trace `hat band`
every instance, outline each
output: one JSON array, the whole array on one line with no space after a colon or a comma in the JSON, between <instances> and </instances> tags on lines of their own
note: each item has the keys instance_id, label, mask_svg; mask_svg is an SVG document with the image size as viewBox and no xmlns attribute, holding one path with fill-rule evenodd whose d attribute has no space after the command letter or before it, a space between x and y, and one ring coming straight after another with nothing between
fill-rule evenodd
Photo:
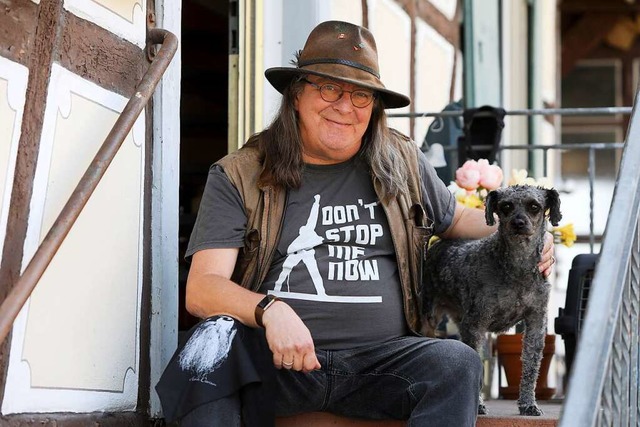
<instances>
[{"instance_id":1,"label":"hat band","mask_svg":"<svg viewBox=\"0 0 640 427\"><path fill-rule=\"evenodd\" d=\"M298 67L300 68L309 65L321 64L328 63L344 65L359 69L369 73L373 75L379 79L380 75L373 69L357 62L347 60L331 58L318 58L313 60L303 61L298 61Z\"/></svg>"}]
</instances>

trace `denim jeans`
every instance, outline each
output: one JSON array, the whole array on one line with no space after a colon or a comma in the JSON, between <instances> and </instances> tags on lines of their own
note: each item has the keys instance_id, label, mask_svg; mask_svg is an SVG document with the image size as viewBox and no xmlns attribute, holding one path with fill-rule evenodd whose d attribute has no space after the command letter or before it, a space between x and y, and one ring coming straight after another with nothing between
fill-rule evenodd
<instances>
[{"instance_id":1,"label":"denim jeans","mask_svg":"<svg viewBox=\"0 0 640 427\"><path fill-rule=\"evenodd\" d=\"M474 426L482 377L482 367L478 353L459 341L411 337L402 337L380 344L347 350L317 352L322 368L309 374L283 370L277 376L280 392L276 399L276 414L282 416L312 411L325 411L346 416L373 419L407 419L409 426Z\"/></svg>"},{"instance_id":2,"label":"denim jeans","mask_svg":"<svg viewBox=\"0 0 640 427\"><path fill-rule=\"evenodd\" d=\"M310 411L325 411L344 416L371 419L406 419L409 427L426 426L432 427L443 426L470 427L475 425L479 395L482 379L482 366L478 354L463 343L455 340L447 340L408 336L399 338L375 345L335 351L316 350L322 368L308 374L283 369L278 372L275 401L277 416L288 416ZM217 410L209 409L208 414L219 414L199 423L180 425L185 426L230 426L227 419L221 424L213 419L237 410L227 402L218 401L206 406L218 405Z\"/></svg>"}]
</instances>

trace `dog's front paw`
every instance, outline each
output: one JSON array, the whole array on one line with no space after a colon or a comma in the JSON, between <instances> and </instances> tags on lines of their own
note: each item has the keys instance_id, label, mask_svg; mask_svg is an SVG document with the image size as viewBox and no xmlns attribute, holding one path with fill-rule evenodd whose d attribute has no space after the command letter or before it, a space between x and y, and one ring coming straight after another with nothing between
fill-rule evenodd
<instances>
[{"instance_id":1,"label":"dog's front paw","mask_svg":"<svg viewBox=\"0 0 640 427\"><path fill-rule=\"evenodd\" d=\"M537 405L533 404L535 405L523 406L519 406L520 415L531 416L539 416L543 415L543 412Z\"/></svg>"},{"instance_id":2,"label":"dog's front paw","mask_svg":"<svg viewBox=\"0 0 640 427\"><path fill-rule=\"evenodd\" d=\"M478 406L478 412L477 410L478 415L487 415L488 413L486 406L482 403L481 402Z\"/></svg>"}]
</instances>

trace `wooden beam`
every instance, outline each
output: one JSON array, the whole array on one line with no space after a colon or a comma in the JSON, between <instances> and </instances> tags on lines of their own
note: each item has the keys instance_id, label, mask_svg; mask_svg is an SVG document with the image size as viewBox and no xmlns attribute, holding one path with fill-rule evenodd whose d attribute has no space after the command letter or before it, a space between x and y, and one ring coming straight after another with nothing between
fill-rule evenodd
<instances>
[{"instance_id":1,"label":"wooden beam","mask_svg":"<svg viewBox=\"0 0 640 427\"><path fill-rule=\"evenodd\" d=\"M415 9L415 16L421 19L436 31L451 44L457 45L459 38L459 23L457 20L451 21L436 7L427 0L395 0L404 9L407 14L411 15L412 9Z\"/></svg>"},{"instance_id":2,"label":"wooden beam","mask_svg":"<svg viewBox=\"0 0 640 427\"><path fill-rule=\"evenodd\" d=\"M49 80L54 57L55 46L60 32L60 24L63 8L63 0L42 0L37 8L35 32L24 36L25 43L23 47L25 52L19 56L27 64L30 71L28 79L23 117L17 155L2 257L0 264L0 301L4 300L21 274L24 244L27 229L33 185L45 110ZM0 402L3 398L7 375L11 334L0 345ZM20 17L19 22L26 16L21 8L7 10L10 16ZM19 4L24 7L24 0Z\"/></svg>"},{"instance_id":3,"label":"wooden beam","mask_svg":"<svg viewBox=\"0 0 640 427\"><path fill-rule=\"evenodd\" d=\"M449 98L450 102L455 101L455 92L457 73L457 68L461 65L458 62L458 53L460 50L460 31L458 26L458 30L453 44L454 49L453 56L453 66L451 72L451 81L449 94ZM454 22L458 23L461 19L463 6L462 5L462 0L456 0L456 7L454 19Z\"/></svg>"},{"instance_id":4,"label":"wooden beam","mask_svg":"<svg viewBox=\"0 0 640 427\"><path fill-rule=\"evenodd\" d=\"M8 4L0 6L4 11L0 14L0 56L1 56L26 66L29 64L29 50L35 37L37 20L38 6L31 1L16 1Z\"/></svg>"},{"instance_id":5,"label":"wooden beam","mask_svg":"<svg viewBox=\"0 0 640 427\"><path fill-rule=\"evenodd\" d=\"M62 66L83 78L94 82L108 90L122 95L127 98L135 93L136 87L148 64L144 50L128 41L89 21L85 20L65 11L61 24L60 42L56 47L55 58Z\"/></svg>"},{"instance_id":6,"label":"wooden beam","mask_svg":"<svg viewBox=\"0 0 640 427\"><path fill-rule=\"evenodd\" d=\"M597 48L619 19L619 15L611 13L586 13L579 21L570 28L562 37L562 76L566 76L580 59L587 57L590 52Z\"/></svg>"},{"instance_id":7,"label":"wooden beam","mask_svg":"<svg viewBox=\"0 0 640 427\"><path fill-rule=\"evenodd\" d=\"M369 26L368 11L368 1L366 0L361 0L362 16L362 26L366 28L370 27Z\"/></svg>"}]
</instances>

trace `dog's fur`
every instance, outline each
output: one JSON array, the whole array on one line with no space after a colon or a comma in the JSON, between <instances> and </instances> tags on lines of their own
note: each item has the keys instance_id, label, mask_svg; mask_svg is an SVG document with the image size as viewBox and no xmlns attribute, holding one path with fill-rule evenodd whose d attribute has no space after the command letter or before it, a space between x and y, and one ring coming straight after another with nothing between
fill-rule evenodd
<instances>
[{"instance_id":1,"label":"dog's fur","mask_svg":"<svg viewBox=\"0 0 640 427\"><path fill-rule=\"evenodd\" d=\"M521 415L542 415L535 401L535 388L543 350L547 319L547 308L550 286L538 268L543 247L546 228L545 212L549 211L549 221L556 226L561 219L559 195L556 190L530 186L512 186L493 191L488 194L485 204L486 221L488 225L495 225L494 212L499 218L499 229L489 236L478 240L441 240L430 247L427 255L425 273L424 305L427 319L433 329L444 311L458 325L462 341L476 350L481 348L487 332L504 332L520 321L524 321L525 328L522 357L523 367L518 404ZM484 404L480 400L479 413L487 413Z\"/></svg>"}]
</instances>

